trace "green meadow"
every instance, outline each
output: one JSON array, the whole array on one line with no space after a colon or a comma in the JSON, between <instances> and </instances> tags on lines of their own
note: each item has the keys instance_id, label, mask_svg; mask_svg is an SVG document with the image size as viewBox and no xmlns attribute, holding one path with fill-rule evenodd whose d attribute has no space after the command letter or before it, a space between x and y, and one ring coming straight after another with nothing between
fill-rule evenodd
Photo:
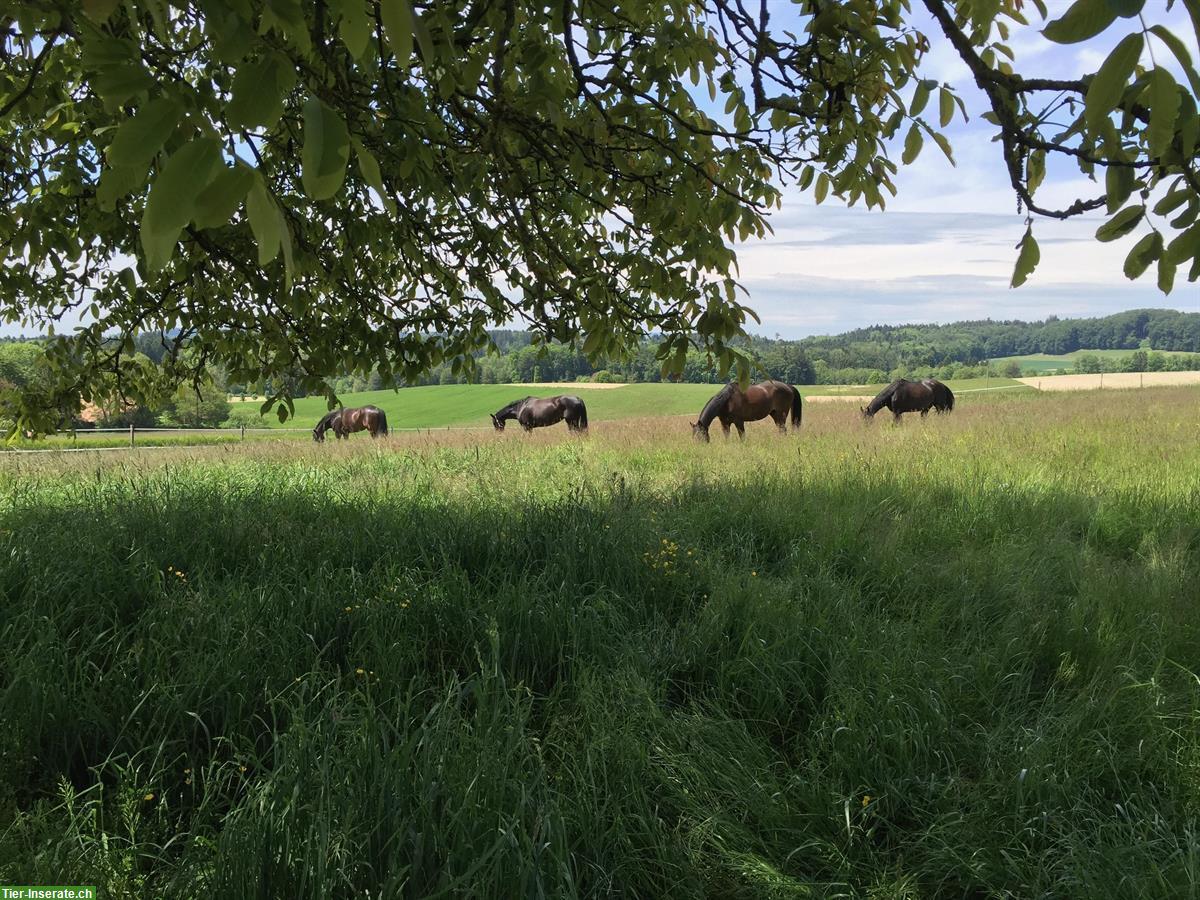
<instances>
[{"instance_id":1,"label":"green meadow","mask_svg":"<svg viewBox=\"0 0 1200 900\"><path fill-rule=\"evenodd\" d=\"M1019 356L998 357L990 360L991 364L999 368L1010 361L1018 363L1022 371L1032 370L1038 373L1059 372L1070 373L1074 371L1077 358L1082 355L1093 356L1104 359L1117 359L1129 356L1134 350L1079 350L1065 354L1055 355L1042 353Z\"/></svg>"},{"instance_id":2,"label":"green meadow","mask_svg":"<svg viewBox=\"0 0 1200 900\"><path fill-rule=\"evenodd\" d=\"M677 420L626 419L577 439L564 432L435 432L340 443L265 441L144 453L0 457L0 884L95 884L106 898L597 897L743 898L1186 897L1200 894L1200 594L1200 427L1193 388L1078 395L998 392L946 415L864 424L842 403L811 403L801 433L780 437L762 422L747 426L747 440L696 445ZM591 394L600 410L630 388Z\"/></svg>"}]
</instances>

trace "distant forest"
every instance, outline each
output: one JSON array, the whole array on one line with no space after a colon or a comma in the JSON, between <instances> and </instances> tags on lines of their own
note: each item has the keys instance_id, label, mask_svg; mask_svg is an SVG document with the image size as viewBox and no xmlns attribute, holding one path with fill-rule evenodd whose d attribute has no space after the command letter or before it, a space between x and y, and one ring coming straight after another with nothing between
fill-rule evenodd
<instances>
[{"instance_id":1,"label":"distant forest","mask_svg":"<svg viewBox=\"0 0 1200 900\"><path fill-rule=\"evenodd\" d=\"M1022 374L1008 366L988 364L997 358L1042 353L1057 355L1082 350L1130 350L1129 357L1090 357L1081 361L1084 371L1139 371L1200 369L1200 314L1161 309L1134 310L1100 318L1062 319L1052 316L1040 322L982 320L941 325L872 326L832 336L815 336L795 341L754 336L742 343L754 351L767 374L794 384L878 384L900 377L962 378ZM491 333L499 354L479 354L474 381L492 383L571 381L581 380L654 382L662 380L653 337L648 339L631 359L590 362L580 353L560 344L535 348L527 331L496 331ZM681 381L712 382L719 380L704 353L690 351ZM379 378L335 378L334 385L339 392L387 387ZM419 384L460 383L469 380L444 365L425 374Z\"/></svg>"}]
</instances>

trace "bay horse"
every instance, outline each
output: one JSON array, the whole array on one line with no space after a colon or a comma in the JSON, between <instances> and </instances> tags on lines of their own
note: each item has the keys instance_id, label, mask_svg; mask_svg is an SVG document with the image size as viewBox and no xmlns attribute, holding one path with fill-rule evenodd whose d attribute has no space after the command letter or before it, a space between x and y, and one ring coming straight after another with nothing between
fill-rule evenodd
<instances>
[{"instance_id":1,"label":"bay horse","mask_svg":"<svg viewBox=\"0 0 1200 900\"><path fill-rule=\"evenodd\" d=\"M952 411L954 403L953 393L947 386L935 379L928 379L918 382L898 378L886 387L864 408L859 407L863 417L870 420L876 412L885 407L892 411L895 422L899 423L904 412L919 412L923 419L932 407L939 412Z\"/></svg>"},{"instance_id":2,"label":"bay horse","mask_svg":"<svg viewBox=\"0 0 1200 900\"><path fill-rule=\"evenodd\" d=\"M588 430L588 422L585 404L578 396L561 395L547 398L526 397L509 404L490 416L494 427L497 431L504 431L506 420L515 419L526 432L530 431L534 428L553 425L565 420L570 432L580 432Z\"/></svg>"},{"instance_id":3,"label":"bay horse","mask_svg":"<svg viewBox=\"0 0 1200 900\"><path fill-rule=\"evenodd\" d=\"M387 418L385 412L372 404L359 408L347 408L327 413L318 423L313 432L315 442L323 442L326 431L332 429L337 439L347 438L351 433L368 430L372 438L388 434Z\"/></svg>"},{"instance_id":4,"label":"bay horse","mask_svg":"<svg viewBox=\"0 0 1200 900\"><path fill-rule=\"evenodd\" d=\"M709 441L709 426L714 419L719 419L725 436L729 436L731 424L738 429L739 437L744 438L744 422L763 419L769 415L782 433L786 434L787 417L790 411L793 430L799 429L802 417L802 402L800 392L795 387L779 381L770 380L749 387L744 391L735 383L728 383L704 407L697 422L693 423L693 433L696 438L705 442Z\"/></svg>"}]
</instances>

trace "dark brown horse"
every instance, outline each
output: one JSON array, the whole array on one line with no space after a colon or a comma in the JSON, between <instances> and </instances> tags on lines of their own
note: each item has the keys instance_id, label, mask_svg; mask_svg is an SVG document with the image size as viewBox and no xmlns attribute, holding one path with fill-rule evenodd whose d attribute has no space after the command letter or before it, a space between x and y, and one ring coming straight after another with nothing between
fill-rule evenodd
<instances>
[{"instance_id":1,"label":"dark brown horse","mask_svg":"<svg viewBox=\"0 0 1200 900\"><path fill-rule=\"evenodd\" d=\"M320 419L313 431L313 439L317 442L324 442L326 432L332 429L335 433L335 437L339 438L344 437L339 432L335 423L338 418L341 414L342 410L335 410L328 413Z\"/></svg>"},{"instance_id":2,"label":"dark brown horse","mask_svg":"<svg viewBox=\"0 0 1200 900\"><path fill-rule=\"evenodd\" d=\"M490 416L497 431L503 431L507 420L515 419L527 433L534 428L553 425L565 420L570 431L575 432L585 431L588 427L586 406L578 396L563 395L547 398L526 397L509 404Z\"/></svg>"},{"instance_id":3,"label":"dark brown horse","mask_svg":"<svg viewBox=\"0 0 1200 900\"><path fill-rule=\"evenodd\" d=\"M869 419L883 407L892 411L895 422L899 423L904 412L919 412L922 417L926 416L931 408L940 412L953 410L954 395L947 386L935 379L927 379L919 382L897 379L885 388L864 408L860 408L863 417Z\"/></svg>"},{"instance_id":4,"label":"dark brown horse","mask_svg":"<svg viewBox=\"0 0 1200 900\"><path fill-rule=\"evenodd\" d=\"M349 408L330 412L319 421L313 432L314 440L323 442L326 431L332 429L337 439L347 438L351 433L368 430L372 438L388 434L388 428L386 414L376 406L370 405L359 408Z\"/></svg>"},{"instance_id":5,"label":"dark brown horse","mask_svg":"<svg viewBox=\"0 0 1200 900\"><path fill-rule=\"evenodd\" d=\"M709 438L709 426L714 419L719 419L725 436L729 436L731 424L737 428L740 437L744 438L744 422L761 420L769 415L782 433L786 433L787 416L790 411L793 430L797 430L801 425L802 413L802 402L800 393L795 387L779 381L767 381L749 387L744 391L735 383L728 384L705 405L697 422L693 423L693 433L699 439L707 442Z\"/></svg>"}]
</instances>

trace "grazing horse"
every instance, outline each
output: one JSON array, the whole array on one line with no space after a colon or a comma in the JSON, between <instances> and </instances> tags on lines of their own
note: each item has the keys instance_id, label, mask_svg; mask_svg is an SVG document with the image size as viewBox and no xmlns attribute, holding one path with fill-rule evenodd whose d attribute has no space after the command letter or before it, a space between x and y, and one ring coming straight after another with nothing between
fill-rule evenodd
<instances>
[{"instance_id":1,"label":"grazing horse","mask_svg":"<svg viewBox=\"0 0 1200 900\"><path fill-rule=\"evenodd\" d=\"M368 430L372 438L388 434L388 428L386 414L376 406L364 406L366 407L336 410L326 414L318 423L313 433L315 441L323 442L326 430L332 429L337 439L347 438L351 433Z\"/></svg>"},{"instance_id":2,"label":"grazing horse","mask_svg":"<svg viewBox=\"0 0 1200 900\"><path fill-rule=\"evenodd\" d=\"M549 426L565 420L570 431L575 432L585 431L588 427L586 406L578 396L562 395L548 398L536 398L531 396L512 402L490 416L496 431L504 431L506 419L515 419L526 432L538 427Z\"/></svg>"},{"instance_id":3,"label":"grazing horse","mask_svg":"<svg viewBox=\"0 0 1200 900\"><path fill-rule=\"evenodd\" d=\"M954 394L948 386L936 379L925 379L921 382L931 388L934 393L934 407L939 414L943 412L948 412L953 410L955 401Z\"/></svg>"},{"instance_id":4,"label":"grazing horse","mask_svg":"<svg viewBox=\"0 0 1200 900\"><path fill-rule=\"evenodd\" d=\"M904 412L918 412L924 418L932 407L939 412L952 410L954 402L953 394L947 386L933 379L929 379L919 382L898 379L887 386L864 408L860 408L863 417L869 419L882 408L887 408L892 411L895 422L899 423Z\"/></svg>"},{"instance_id":5,"label":"grazing horse","mask_svg":"<svg viewBox=\"0 0 1200 900\"><path fill-rule=\"evenodd\" d=\"M335 410L328 413L320 419L313 431L313 439L317 442L324 442L325 438L325 433L331 429L334 431L335 437L339 439L343 437L338 428L337 421L341 414L342 410Z\"/></svg>"},{"instance_id":6,"label":"grazing horse","mask_svg":"<svg viewBox=\"0 0 1200 900\"><path fill-rule=\"evenodd\" d=\"M737 428L740 437L744 439L744 422L759 420L769 415L782 433L786 433L786 421L790 410L792 430L800 428L802 415L802 402L800 393L795 387L779 381L767 381L751 386L744 391L735 383L729 383L705 405L697 422L693 423L693 433L697 439L707 442L709 438L709 426L714 419L719 419L725 436L729 436L731 423Z\"/></svg>"}]
</instances>

